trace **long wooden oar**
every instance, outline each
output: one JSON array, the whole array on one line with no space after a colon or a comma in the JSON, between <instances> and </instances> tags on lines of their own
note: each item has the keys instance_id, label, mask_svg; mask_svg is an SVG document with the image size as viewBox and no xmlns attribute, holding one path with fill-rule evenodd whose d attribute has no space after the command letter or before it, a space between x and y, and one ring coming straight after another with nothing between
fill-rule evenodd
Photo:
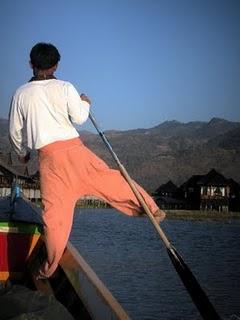
<instances>
[{"instance_id":1,"label":"long wooden oar","mask_svg":"<svg viewBox=\"0 0 240 320\"><path fill-rule=\"evenodd\" d=\"M99 128L91 112L89 116L92 122L98 133L107 147L118 166L121 173L128 183L134 193L136 197L148 216L161 238L167 250L169 256L186 289L189 293L194 303L198 309L201 315L204 320L219 320L221 319L193 274L182 258L170 242L166 236L162 229L156 221L154 217L141 194L138 190L135 184L113 150L108 140L104 134Z\"/></svg>"}]
</instances>

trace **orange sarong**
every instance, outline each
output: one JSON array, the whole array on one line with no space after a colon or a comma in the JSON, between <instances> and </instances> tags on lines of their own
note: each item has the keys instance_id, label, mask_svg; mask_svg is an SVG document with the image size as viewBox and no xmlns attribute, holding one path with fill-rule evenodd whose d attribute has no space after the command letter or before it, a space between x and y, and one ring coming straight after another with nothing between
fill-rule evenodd
<instances>
[{"instance_id":1,"label":"orange sarong","mask_svg":"<svg viewBox=\"0 0 240 320\"><path fill-rule=\"evenodd\" d=\"M82 197L87 195L94 196L105 201L118 210L128 215L138 215L143 213L142 207L126 181L118 170L110 169L105 162L98 157L92 152L81 142L80 138L75 138L70 140L54 142L44 147L39 150L39 162L41 189L41 194L43 206L44 235L48 258L40 270L40 275L48 277L54 272L62 255L68 240L72 226L74 209L76 201ZM152 198L137 184L138 189L144 198L152 213L156 212L158 208Z\"/></svg>"}]
</instances>

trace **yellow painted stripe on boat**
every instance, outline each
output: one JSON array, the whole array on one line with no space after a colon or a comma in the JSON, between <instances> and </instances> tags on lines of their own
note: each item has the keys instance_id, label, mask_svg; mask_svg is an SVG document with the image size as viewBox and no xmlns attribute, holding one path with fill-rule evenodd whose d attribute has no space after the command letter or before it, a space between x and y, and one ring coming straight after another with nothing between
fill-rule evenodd
<instances>
[{"instance_id":1,"label":"yellow painted stripe on boat","mask_svg":"<svg viewBox=\"0 0 240 320\"><path fill-rule=\"evenodd\" d=\"M27 257L28 259L33 250L36 245L36 244L40 237L40 235L34 235L32 238L32 240L29 250L29 252Z\"/></svg>"}]
</instances>

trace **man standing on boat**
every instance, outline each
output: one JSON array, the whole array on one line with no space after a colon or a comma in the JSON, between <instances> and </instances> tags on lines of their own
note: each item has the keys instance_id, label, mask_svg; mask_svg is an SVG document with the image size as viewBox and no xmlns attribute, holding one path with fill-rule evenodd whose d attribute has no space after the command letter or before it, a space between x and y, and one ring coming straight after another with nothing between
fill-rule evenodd
<instances>
[{"instance_id":1,"label":"man standing on boat","mask_svg":"<svg viewBox=\"0 0 240 320\"><path fill-rule=\"evenodd\" d=\"M17 89L12 99L9 119L10 123L9 130L11 143L21 162L26 164L30 158L29 150L33 149L38 150L41 193L43 208L44 231L47 254L47 259L40 268L38 277L50 277L55 270L66 246L71 230L75 204L78 199L86 195L95 196L107 202L113 207L132 217L143 213L142 207L129 186L119 171L111 169L98 157L83 145L73 124L83 124L89 117L90 99L84 94L79 95L72 83L56 79L54 75L60 60L60 55L56 47L51 44L43 43L38 43L30 51L30 65L33 70L33 76L31 80ZM159 209L151 197L137 184L138 189L158 222L164 219L165 213ZM27 137L27 143L24 142L24 131Z\"/></svg>"}]
</instances>

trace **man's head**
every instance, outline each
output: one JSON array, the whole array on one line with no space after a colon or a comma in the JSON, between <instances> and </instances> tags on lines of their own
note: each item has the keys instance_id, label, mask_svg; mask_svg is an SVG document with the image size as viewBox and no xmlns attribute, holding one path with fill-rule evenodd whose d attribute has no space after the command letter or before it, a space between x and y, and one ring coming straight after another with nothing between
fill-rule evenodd
<instances>
[{"instance_id":1,"label":"man's head","mask_svg":"<svg viewBox=\"0 0 240 320\"><path fill-rule=\"evenodd\" d=\"M57 65L60 60L60 55L56 47L49 43L38 43L31 49L30 56L30 63L33 69L42 70L48 70Z\"/></svg>"}]
</instances>

